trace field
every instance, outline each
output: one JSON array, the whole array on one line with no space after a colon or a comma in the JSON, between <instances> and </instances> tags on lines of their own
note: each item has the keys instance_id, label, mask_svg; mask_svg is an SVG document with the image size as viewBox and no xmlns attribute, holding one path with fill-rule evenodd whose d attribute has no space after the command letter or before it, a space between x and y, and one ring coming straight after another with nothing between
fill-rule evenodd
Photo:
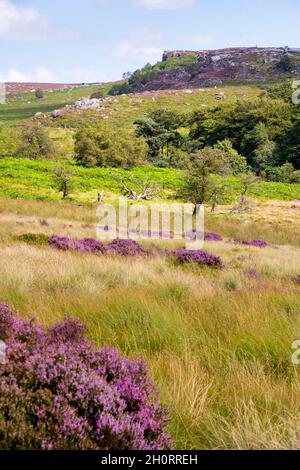
<instances>
[{"instance_id":1,"label":"field","mask_svg":"<svg viewBox=\"0 0 300 470\"><path fill-rule=\"evenodd\" d=\"M206 243L206 249L221 256L225 264L224 270L218 271L192 266L178 266L164 256L158 255L148 259L117 258L56 251L46 245L21 241L20 236L29 233L58 234L76 237L95 236L95 210L86 206L77 206L69 202L18 200L1 198L0 203L0 230L2 267L0 277L0 298L16 307L23 316L30 317L35 314L40 322L49 325L66 314L79 317L88 324L91 338L98 344L116 346L127 355L144 357L157 384L161 400L170 410L169 428L178 449L299 449L299 371L291 362L292 342L300 337L299 311L300 305L299 275L300 271L300 211L291 208L291 202L259 201L251 215L208 217L206 229L216 231L225 237L224 242ZM265 249L238 246L232 243L232 238L265 238L271 245Z\"/></svg>"},{"instance_id":2,"label":"field","mask_svg":"<svg viewBox=\"0 0 300 470\"><path fill-rule=\"evenodd\" d=\"M74 161L74 133L88 122L103 118L122 128L132 129L134 120L155 109L166 108L183 113L216 105L216 95L223 89L176 90L151 92L108 98L109 84L47 92L41 101L31 93L11 96L6 105L0 107L0 188L0 253L2 264L0 275L0 302L7 302L27 318L34 316L47 327L67 315L78 317L88 325L90 338L99 346L107 345L116 347L127 356L144 358L157 385L160 400L169 410L170 418L168 427L177 449L300 449L300 427L299 369L292 362L292 343L300 338L300 185L260 181L250 187L251 210L240 213L231 210L241 196L242 186L239 177L225 177L229 190L214 216L206 205L205 230L219 234L224 238L219 242L205 242L205 249L221 257L225 269L216 269L189 264L180 265L166 255L166 248L179 248L183 243L162 241L143 241L144 246L154 248L151 257L124 257L57 251L48 245L48 238L54 234L73 238L96 237L96 201L99 192L104 192L104 201L115 204L120 195L119 180L134 177L143 181L150 180L159 186L158 201L180 202L180 189L185 175L180 169L143 166L127 170L120 168L83 168ZM38 112L45 113L62 107L101 89L105 97L101 111L70 112L61 119L41 119L56 146L55 155L47 160L30 160L14 155L10 127L23 125ZM65 201L55 187L53 170L60 163L73 172L74 188ZM241 97L258 97L263 91L256 83L252 86L234 84L224 87L226 99L217 103L238 101ZM237 244L235 240L264 240L269 244L265 249Z\"/></svg>"}]
</instances>

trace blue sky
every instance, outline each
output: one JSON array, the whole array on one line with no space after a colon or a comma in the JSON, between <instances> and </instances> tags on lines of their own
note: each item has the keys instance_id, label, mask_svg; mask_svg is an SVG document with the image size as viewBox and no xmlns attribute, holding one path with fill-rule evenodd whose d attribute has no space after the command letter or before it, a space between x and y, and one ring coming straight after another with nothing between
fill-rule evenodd
<instances>
[{"instance_id":1,"label":"blue sky","mask_svg":"<svg viewBox=\"0 0 300 470\"><path fill-rule=\"evenodd\" d=\"M300 0L132 0L76 0L0 0L0 80L11 81L86 82L115 80L120 78L123 72L132 71L148 62L154 62L160 59L163 49L206 49L239 46L281 46L300 47L299 23L300 13Z\"/></svg>"}]
</instances>

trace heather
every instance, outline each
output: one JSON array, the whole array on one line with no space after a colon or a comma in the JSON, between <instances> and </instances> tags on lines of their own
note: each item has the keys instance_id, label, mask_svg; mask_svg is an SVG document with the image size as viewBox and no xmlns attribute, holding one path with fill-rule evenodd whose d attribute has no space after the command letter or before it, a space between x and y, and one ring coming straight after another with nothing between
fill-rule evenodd
<instances>
[{"instance_id":1,"label":"heather","mask_svg":"<svg viewBox=\"0 0 300 470\"><path fill-rule=\"evenodd\" d=\"M263 240L241 240L238 239L234 240L235 245L236 244L255 247L261 248L265 248L269 246L269 243Z\"/></svg>"},{"instance_id":2,"label":"heather","mask_svg":"<svg viewBox=\"0 0 300 470\"><path fill-rule=\"evenodd\" d=\"M194 263L198 265L204 265L219 268L223 268L223 263L220 257L213 254L205 250L188 250L184 249L179 249L175 251L174 255L177 262L182 263Z\"/></svg>"},{"instance_id":3,"label":"heather","mask_svg":"<svg viewBox=\"0 0 300 470\"><path fill-rule=\"evenodd\" d=\"M24 233L43 233L49 237L55 232L77 241L95 237L95 207L78 206L67 202L56 203L5 199L0 202L0 231L1 243L0 298L17 308L23 318L30 319L34 315L45 329L62 322L66 312L88 326L89 336L99 348L117 348L124 357L143 357L157 387L160 403L169 410L168 430L177 449L299 449L298 415L294 412L299 406L299 368L291 365L292 341L299 339L300 323L299 317L300 301L298 277L300 272L299 229L300 215L291 209L291 204L280 201L256 204L250 214L206 215L206 231L222 235L225 241L216 243L205 240L205 249L222 259L224 269L203 268L191 262L174 263L174 252L183 243L161 240L141 245L152 249L156 256L78 255L78 251L50 249L43 244L21 242L17 237ZM271 245L263 249L230 243L233 239L250 240L267 240ZM51 227L41 226L40 220L47 220Z\"/></svg>"},{"instance_id":4,"label":"heather","mask_svg":"<svg viewBox=\"0 0 300 470\"><path fill-rule=\"evenodd\" d=\"M68 318L46 330L32 320L21 319L7 304L0 304L0 338L5 339L7 346L6 365L0 366L0 449L28 449L67 450L71 449L110 450L147 450L168 449L171 445L171 439L165 430L166 414L157 402L155 387L149 378L147 368L142 360L133 361L122 357L116 349L105 348L97 349L86 337L86 326L77 319Z\"/></svg>"}]
</instances>

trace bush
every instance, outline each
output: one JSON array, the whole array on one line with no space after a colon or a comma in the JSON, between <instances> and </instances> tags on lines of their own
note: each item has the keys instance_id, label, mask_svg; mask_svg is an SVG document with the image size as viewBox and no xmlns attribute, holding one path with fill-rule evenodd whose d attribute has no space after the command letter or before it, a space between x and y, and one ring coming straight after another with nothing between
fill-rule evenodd
<instances>
[{"instance_id":1,"label":"bush","mask_svg":"<svg viewBox=\"0 0 300 470\"><path fill-rule=\"evenodd\" d=\"M75 158L78 163L84 166L91 167L121 167L128 168L142 164L146 161L146 157L148 152L148 147L146 143L143 139L135 137L132 133L122 129L115 128L104 123L102 123L96 126L83 129L77 132L75 139Z\"/></svg>"},{"instance_id":2,"label":"bush","mask_svg":"<svg viewBox=\"0 0 300 470\"><path fill-rule=\"evenodd\" d=\"M19 241L31 244L38 245L47 245L49 242L49 238L47 235L43 234L38 234L27 233L20 235L18 238Z\"/></svg>"},{"instance_id":3,"label":"bush","mask_svg":"<svg viewBox=\"0 0 300 470\"><path fill-rule=\"evenodd\" d=\"M136 242L137 241L127 239L125 240L120 239L116 239L109 244L108 247L110 253L123 256L139 256L147 254L147 251Z\"/></svg>"},{"instance_id":4,"label":"bush","mask_svg":"<svg viewBox=\"0 0 300 470\"><path fill-rule=\"evenodd\" d=\"M175 251L175 255L176 259L179 263L194 263L200 265L205 265L219 268L223 268L223 263L220 257L219 257L204 250L192 250L180 249Z\"/></svg>"},{"instance_id":5,"label":"bush","mask_svg":"<svg viewBox=\"0 0 300 470\"><path fill-rule=\"evenodd\" d=\"M17 150L17 154L16 156L25 158L34 159L38 159L47 158L51 156L54 152L54 145L47 131L44 127L37 125L33 125L35 126L26 127L22 130L21 135L21 144Z\"/></svg>"},{"instance_id":6,"label":"bush","mask_svg":"<svg viewBox=\"0 0 300 470\"><path fill-rule=\"evenodd\" d=\"M269 246L269 243L263 240L243 240L238 239L234 240L234 243L237 244L256 247L262 248L265 248Z\"/></svg>"},{"instance_id":7,"label":"bush","mask_svg":"<svg viewBox=\"0 0 300 470\"><path fill-rule=\"evenodd\" d=\"M35 93L36 98L41 99L45 98L44 97L44 91L40 88L36 90Z\"/></svg>"},{"instance_id":8,"label":"bush","mask_svg":"<svg viewBox=\"0 0 300 470\"><path fill-rule=\"evenodd\" d=\"M0 450L160 450L169 449L171 445L170 436L165 432L166 415L155 399L155 389L143 361L139 360L134 361L124 358L114 349L95 349L85 336L86 328L78 319L67 319L47 330L32 321L20 319L6 304L0 304L0 337L6 341L7 349L6 364L0 367Z\"/></svg>"},{"instance_id":9,"label":"bush","mask_svg":"<svg viewBox=\"0 0 300 470\"><path fill-rule=\"evenodd\" d=\"M103 99L104 96L102 92L100 91L96 92L95 92L90 95L90 99Z\"/></svg>"}]
</instances>

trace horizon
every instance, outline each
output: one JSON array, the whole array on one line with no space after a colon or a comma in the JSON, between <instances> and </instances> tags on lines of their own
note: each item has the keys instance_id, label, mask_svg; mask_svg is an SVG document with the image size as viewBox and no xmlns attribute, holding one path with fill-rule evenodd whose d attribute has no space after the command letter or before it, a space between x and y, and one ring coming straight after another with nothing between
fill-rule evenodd
<instances>
[{"instance_id":1,"label":"horizon","mask_svg":"<svg viewBox=\"0 0 300 470\"><path fill-rule=\"evenodd\" d=\"M0 0L0 49L2 60L0 71L0 81L8 83L104 83L120 80L124 72L133 71L142 67L147 63L154 63L161 59L164 50L213 50L238 47L276 47L288 45L292 48L298 45L297 23L300 12L300 4L295 0L288 0L283 4L280 0L262 2L246 0L211 1L199 0L88 0L85 4L54 0L49 4L40 0Z\"/></svg>"}]
</instances>

